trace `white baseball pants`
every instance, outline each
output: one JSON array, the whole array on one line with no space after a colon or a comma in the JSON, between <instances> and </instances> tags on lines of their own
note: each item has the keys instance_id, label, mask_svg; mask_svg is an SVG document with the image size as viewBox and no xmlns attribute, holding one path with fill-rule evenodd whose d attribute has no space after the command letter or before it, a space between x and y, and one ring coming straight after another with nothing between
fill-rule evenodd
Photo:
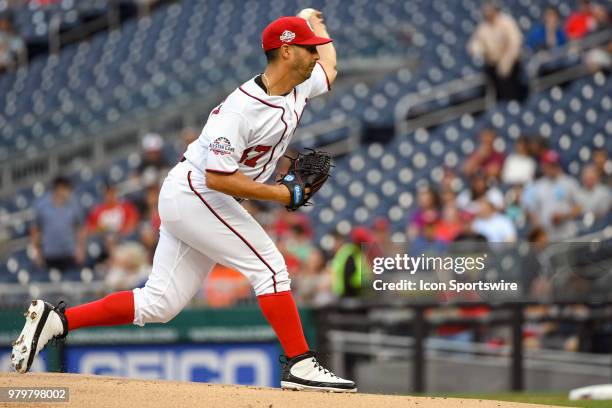
<instances>
[{"instance_id":1,"label":"white baseball pants","mask_svg":"<svg viewBox=\"0 0 612 408\"><path fill-rule=\"evenodd\" d=\"M207 188L204 174L184 160L170 171L161 188L158 207L161 220L160 239L155 252L152 271L144 287L134 289L135 316L134 324L142 326L147 323L167 322L177 315L201 287L208 273L216 263L230 267L242 273L251 282L256 295L286 291L290 290L290 281L284 259L274 243L258 222L232 197Z\"/></svg>"}]
</instances>

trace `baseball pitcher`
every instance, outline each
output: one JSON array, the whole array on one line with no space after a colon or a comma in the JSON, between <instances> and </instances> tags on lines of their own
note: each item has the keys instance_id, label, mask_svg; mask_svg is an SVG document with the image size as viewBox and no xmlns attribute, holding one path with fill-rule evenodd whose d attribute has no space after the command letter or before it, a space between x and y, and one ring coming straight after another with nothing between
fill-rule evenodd
<instances>
[{"instance_id":1,"label":"baseball pitcher","mask_svg":"<svg viewBox=\"0 0 612 408\"><path fill-rule=\"evenodd\" d=\"M25 373L30 369L33 359L52 338L64 338L70 331L84 327L168 322L178 314L193 296L216 262L240 271L252 284L261 310L278 337L286 355L280 386L287 389L356 392L355 383L338 377L320 364L306 342L297 309L290 291L290 280L283 257L267 233L235 198L276 201L293 211L305 204L328 177L331 160L326 154L315 152L294 159L288 172L277 184L264 184L287 149L309 99L329 91L336 77L336 53L319 10L305 9L296 17L282 17L269 24L262 33L262 46L268 62L264 72L241 85L211 112L198 139L189 145L183 159L170 171L161 188L159 202L161 223L159 244L156 248L151 275L143 288L111 294L97 301L69 308L62 302L55 306L41 300L33 300L26 314L26 323L12 350L12 363L18 372Z\"/></svg>"}]
</instances>

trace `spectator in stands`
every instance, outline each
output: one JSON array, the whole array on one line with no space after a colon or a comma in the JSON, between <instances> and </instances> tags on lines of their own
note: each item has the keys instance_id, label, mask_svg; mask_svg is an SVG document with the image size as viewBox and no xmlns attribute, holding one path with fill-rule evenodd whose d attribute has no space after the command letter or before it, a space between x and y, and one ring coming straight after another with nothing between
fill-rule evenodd
<instances>
[{"instance_id":1,"label":"spectator in stands","mask_svg":"<svg viewBox=\"0 0 612 408\"><path fill-rule=\"evenodd\" d=\"M466 218L459 209L455 199L447 201L443 206L440 219L435 228L435 235L436 239L445 242L451 242L464 231L464 227ZM454 192L449 192L452 193L454 198ZM449 194L448 192L443 194Z\"/></svg>"},{"instance_id":2,"label":"spectator in stands","mask_svg":"<svg viewBox=\"0 0 612 408\"><path fill-rule=\"evenodd\" d=\"M386 256L390 255L393 250L393 245L390 234L390 224L386 217L376 217L372 223L373 244L369 246L368 256L371 260L375 257Z\"/></svg>"},{"instance_id":3,"label":"spectator in stands","mask_svg":"<svg viewBox=\"0 0 612 408\"><path fill-rule=\"evenodd\" d=\"M447 242L444 241L438 238L436 234L439 223L438 219L434 220L426 220L422 226L420 234L410 242L409 251L410 256L417 257L423 255L439 255L444 253L447 247Z\"/></svg>"},{"instance_id":4,"label":"spectator in stands","mask_svg":"<svg viewBox=\"0 0 612 408\"><path fill-rule=\"evenodd\" d=\"M313 234L309 218L304 213L298 212L289 212L282 208L275 208L273 211L269 220L262 220L265 224L270 224L269 228L274 237L278 239L286 239L291 233L291 228L295 225L300 225L304 230L306 234L311 239Z\"/></svg>"},{"instance_id":5,"label":"spectator in stands","mask_svg":"<svg viewBox=\"0 0 612 408\"><path fill-rule=\"evenodd\" d=\"M347 237L336 229L335 229L330 233L331 239L329 245L322 249L322 252L327 263L330 264L333 259L338 251L347 243Z\"/></svg>"},{"instance_id":6,"label":"spectator in stands","mask_svg":"<svg viewBox=\"0 0 612 408\"><path fill-rule=\"evenodd\" d=\"M163 153L164 142L161 136L153 133L150 133L145 135L142 141L143 159L136 171L137 174L146 185L158 181L162 177L163 173L169 169L173 163L166 159Z\"/></svg>"},{"instance_id":7,"label":"spectator in stands","mask_svg":"<svg viewBox=\"0 0 612 408\"><path fill-rule=\"evenodd\" d=\"M454 183L445 183L442 181L440 189L440 197L441 207L439 220L436 225L435 233L436 239L446 242L454 241L455 238L463 232L465 223L471 216L460 209L457 203L457 195L454 189L450 186Z\"/></svg>"},{"instance_id":8,"label":"spectator in stands","mask_svg":"<svg viewBox=\"0 0 612 408\"><path fill-rule=\"evenodd\" d=\"M600 178L602 183L608 187L612 187L612 161L609 160L608 155L608 151L604 148L595 148L592 152L592 161L598 170L600 174Z\"/></svg>"},{"instance_id":9,"label":"spectator in stands","mask_svg":"<svg viewBox=\"0 0 612 408\"><path fill-rule=\"evenodd\" d=\"M534 227L541 226L545 230L552 242L574 236L576 232L576 226L573 220L582 213L579 204L579 186L575 179L565 174L561 166L559 154L555 151L549 150L542 155L541 162L544 176L525 188L522 200Z\"/></svg>"},{"instance_id":10,"label":"spectator in stands","mask_svg":"<svg viewBox=\"0 0 612 408\"><path fill-rule=\"evenodd\" d=\"M530 251L524 256L520 257L521 280L525 293L529 295L532 299L543 300L549 299L551 287L550 278L554 272L554 268L550 262L550 257L545 255L546 251L549 247L549 239L545 230L541 227L535 227L528 234L527 239L530 244Z\"/></svg>"},{"instance_id":11,"label":"spectator in stands","mask_svg":"<svg viewBox=\"0 0 612 408\"><path fill-rule=\"evenodd\" d=\"M533 52L538 51L554 49L556 47L563 46L567 41L567 37L561 23L559 14L556 8L548 5L545 10L542 23L535 26L528 34L526 40L526 44Z\"/></svg>"},{"instance_id":12,"label":"spectator in stands","mask_svg":"<svg viewBox=\"0 0 612 408\"><path fill-rule=\"evenodd\" d=\"M493 129L486 128L479 134L480 142L478 147L467 159L463 167L463 171L466 176L471 177L478 173L484 173L487 181L495 183L499 181L501 172L505 159L504 154L496 150L494 145L497 135Z\"/></svg>"},{"instance_id":13,"label":"spectator in stands","mask_svg":"<svg viewBox=\"0 0 612 408\"><path fill-rule=\"evenodd\" d=\"M524 207L523 209L521 198L522 198L525 184L515 184L506 192L505 199L506 204L505 209L505 214L515 223L522 223L526 221L526 215Z\"/></svg>"},{"instance_id":14,"label":"spectator in stands","mask_svg":"<svg viewBox=\"0 0 612 408\"><path fill-rule=\"evenodd\" d=\"M490 190L480 199L481 203L479 212L472 223L471 227L472 231L485 237L488 242L505 243L515 242L517 239L517 234L516 229L509 217L502 213L504 206L504 198L500 191L496 190Z\"/></svg>"},{"instance_id":15,"label":"spectator in stands","mask_svg":"<svg viewBox=\"0 0 612 408\"><path fill-rule=\"evenodd\" d=\"M84 262L86 241L83 225L83 213L76 200L72 195L72 188L70 180L61 176L54 179L51 192L47 194L34 204L34 220L31 226L30 234L34 252L34 261L41 267L53 268L63 271L73 269Z\"/></svg>"},{"instance_id":16,"label":"spectator in stands","mask_svg":"<svg viewBox=\"0 0 612 408\"><path fill-rule=\"evenodd\" d=\"M340 297L356 297L362 295L362 280L368 279L370 272L365 270L368 266L369 262L365 261L365 255L362 250L362 244L371 244L373 240L372 234L366 227L354 227L351 232L350 241L339 248L331 263L332 275L332 288L334 293Z\"/></svg>"},{"instance_id":17,"label":"spectator in stands","mask_svg":"<svg viewBox=\"0 0 612 408\"><path fill-rule=\"evenodd\" d=\"M10 18L6 16L0 16L0 73L14 68L18 65L24 64L27 58L26 48L23 40L15 31L12 25Z\"/></svg>"},{"instance_id":18,"label":"spectator in stands","mask_svg":"<svg viewBox=\"0 0 612 408\"><path fill-rule=\"evenodd\" d=\"M422 234L425 225L437 222L440 216L439 207L439 197L436 191L430 186L422 186L417 193L417 202L418 208L411 216L407 231L407 236L410 241Z\"/></svg>"},{"instance_id":19,"label":"spectator in stands","mask_svg":"<svg viewBox=\"0 0 612 408\"><path fill-rule=\"evenodd\" d=\"M441 191L449 190L453 192L458 191L461 187L463 182L457 173L457 169L453 167L444 166L442 179L439 184L439 187Z\"/></svg>"},{"instance_id":20,"label":"spectator in stands","mask_svg":"<svg viewBox=\"0 0 612 408\"><path fill-rule=\"evenodd\" d=\"M117 186L107 182L105 189L103 203L96 205L92 210L88 216L87 223L87 229L89 234L109 234L113 235L126 236L133 233L138 224L139 219L139 215L135 206L130 201L121 200L118 196Z\"/></svg>"},{"instance_id":21,"label":"spectator in stands","mask_svg":"<svg viewBox=\"0 0 612 408\"><path fill-rule=\"evenodd\" d=\"M122 290L130 290L134 288L139 287L146 281L151 270L151 264L148 259L146 249L142 244L132 241L128 241L120 244L114 247L110 254L110 267L104 279L105 283L109 290L115 291Z\"/></svg>"},{"instance_id":22,"label":"spectator in stands","mask_svg":"<svg viewBox=\"0 0 612 408\"><path fill-rule=\"evenodd\" d=\"M500 11L494 3L485 3L482 8L482 12L484 19L478 26L468 43L468 52L475 58L484 60L484 72L496 90L497 98L501 100L523 100L526 96L526 88L521 79L521 70L520 57L523 38L517 23L512 16Z\"/></svg>"},{"instance_id":23,"label":"spectator in stands","mask_svg":"<svg viewBox=\"0 0 612 408\"><path fill-rule=\"evenodd\" d=\"M475 173L470 179L470 184L469 188L462 191L457 198L457 205L460 210L463 211L472 216L476 215L479 211L480 202L480 198L483 197L490 188L483 173Z\"/></svg>"},{"instance_id":24,"label":"spectator in stands","mask_svg":"<svg viewBox=\"0 0 612 408\"><path fill-rule=\"evenodd\" d=\"M595 165L588 165L583 168L581 175L582 187L579 193L579 203L583 212L586 213L592 213L597 219L608 215L612 207L612 194L609 187L600 183L600 173Z\"/></svg>"},{"instance_id":25,"label":"spectator in stands","mask_svg":"<svg viewBox=\"0 0 612 408\"><path fill-rule=\"evenodd\" d=\"M527 237L528 242L532 244L533 248L541 252L546 249L549 244L549 240L545 230L540 227L534 227L529 233Z\"/></svg>"},{"instance_id":26,"label":"spectator in stands","mask_svg":"<svg viewBox=\"0 0 612 408\"><path fill-rule=\"evenodd\" d=\"M606 11L602 7L595 5L589 0L578 0L578 9L570 14L565 25L565 30L568 38L572 40L579 39L584 37L597 29L599 24L605 19Z\"/></svg>"},{"instance_id":27,"label":"spectator in stands","mask_svg":"<svg viewBox=\"0 0 612 408\"><path fill-rule=\"evenodd\" d=\"M285 238L282 246L288 256L292 258L292 262L287 262L289 269L291 263L295 263L295 272L300 273L309 260L313 258L313 252L318 252L318 250L313 244L305 225L297 223L292 225L291 225L289 234Z\"/></svg>"},{"instance_id":28,"label":"spectator in stands","mask_svg":"<svg viewBox=\"0 0 612 408\"><path fill-rule=\"evenodd\" d=\"M538 134L537 136L530 136L527 141L528 145L528 153L531 158L535 161L536 167L535 178L539 178L542 176L541 163L541 158L544 153L549 149L549 145L548 141Z\"/></svg>"},{"instance_id":29,"label":"spectator in stands","mask_svg":"<svg viewBox=\"0 0 612 408\"><path fill-rule=\"evenodd\" d=\"M442 209L446 206L456 206L457 199L457 195L454 188L453 188L448 184L440 184L439 188L440 192L440 204Z\"/></svg>"},{"instance_id":30,"label":"spectator in stands","mask_svg":"<svg viewBox=\"0 0 612 408\"><path fill-rule=\"evenodd\" d=\"M326 271L324 257L321 251L317 249L311 252L308 258L303 264L300 273L295 280L296 290L296 299L300 304L317 305L327 304L332 301L333 297L331 289L331 274Z\"/></svg>"},{"instance_id":31,"label":"spectator in stands","mask_svg":"<svg viewBox=\"0 0 612 408\"><path fill-rule=\"evenodd\" d=\"M501 178L504 183L514 185L524 184L532 181L535 175L536 169L536 162L529 154L527 141L525 137L519 137L515 143L514 152L509 155L504 162Z\"/></svg>"}]
</instances>

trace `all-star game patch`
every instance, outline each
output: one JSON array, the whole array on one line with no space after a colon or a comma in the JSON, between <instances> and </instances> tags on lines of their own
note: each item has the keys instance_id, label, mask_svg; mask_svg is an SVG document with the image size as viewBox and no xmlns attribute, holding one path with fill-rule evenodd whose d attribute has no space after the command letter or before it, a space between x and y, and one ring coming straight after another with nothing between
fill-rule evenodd
<instances>
[{"instance_id":1,"label":"all-star game patch","mask_svg":"<svg viewBox=\"0 0 612 408\"><path fill-rule=\"evenodd\" d=\"M209 146L209 148L214 154L223 156L232 154L234 152L234 148L232 147L230 142L227 138L223 137L219 137L212 142Z\"/></svg>"},{"instance_id":2,"label":"all-star game patch","mask_svg":"<svg viewBox=\"0 0 612 408\"><path fill-rule=\"evenodd\" d=\"M295 39L296 35L294 32L287 30L285 30L281 35L279 38L281 41L287 43L292 41Z\"/></svg>"}]
</instances>

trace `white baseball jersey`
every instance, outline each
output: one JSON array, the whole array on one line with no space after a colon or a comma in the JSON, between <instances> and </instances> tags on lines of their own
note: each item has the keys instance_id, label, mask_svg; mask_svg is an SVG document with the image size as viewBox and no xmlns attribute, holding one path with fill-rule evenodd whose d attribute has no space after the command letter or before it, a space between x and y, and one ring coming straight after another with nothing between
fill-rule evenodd
<instances>
[{"instance_id":1,"label":"white baseball jersey","mask_svg":"<svg viewBox=\"0 0 612 408\"><path fill-rule=\"evenodd\" d=\"M256 83L254 78L246 82L232 93L217 107L211 112L199 138L189 145L184 158L203 172L210 171L225 173L232 173L238 170L257 182L265 182L272 174L279 158L283 156L297 127L308 100L329 90L329 82L322 66L317 62L309 79L295 87L289 94L282 96L270 96Z\"/></svg>"},{"instance_id":2,"label":"white baseball jersey","mask_svg":"<svg viewBox=\"0 0 612 408\"><path fill-rule=\"evenodd\" d=\"M156 248L151 274L144 287L134 289L135 314L134 323L140 326L148 323L169 321L183 308L201 287L202 282L216 263L228 266L242 273L250 282L257 296L290 290L290 279L283 256L261 225L232 197L206 187L205 170L231 173L239 170L258 182L264 182L272 173L278 160L284 153L299 122L308 99L328 91L330 86L323 68L317 63L310 78L284 96L269 96L253 78L231 93L224 102L212 111L198 139L189 145L185 158L170 171L161 188L158 207L161 220L160 239Z\"/></svg>"}]
</instances>

